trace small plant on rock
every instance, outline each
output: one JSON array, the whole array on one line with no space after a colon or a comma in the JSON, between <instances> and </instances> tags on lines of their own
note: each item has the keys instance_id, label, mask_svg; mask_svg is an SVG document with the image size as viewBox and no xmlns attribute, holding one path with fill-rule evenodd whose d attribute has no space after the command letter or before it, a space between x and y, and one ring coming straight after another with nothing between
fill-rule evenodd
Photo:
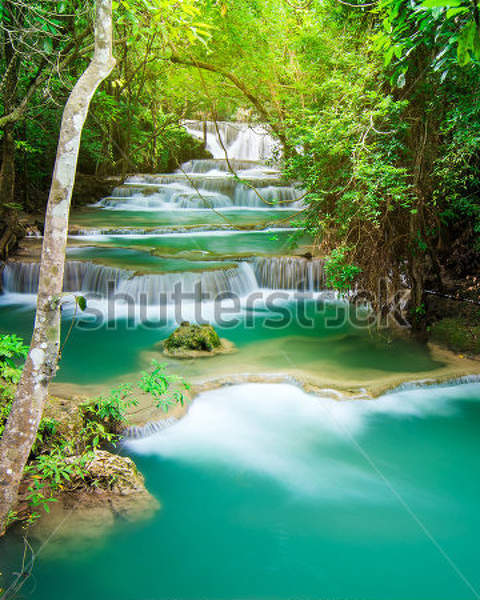
<instances>
[{"instance_id":1,"label":"small plant on rock","mask_svg":"<svg viewBox=\"0 0 480 600\"><path fill-rule=\"evenodd\" d=\"M156 407L161 407L166 413L170 406L177 404L184 405L184 397L182 392L178 390L171 390L172 384L178 384L186 390L190 390L190 385L180 376L167 373L166 368L166 363L159 363L153 359L150 371L143 371L141 380L138 385L145 392L150 394L156 403Z\"/></svg>"}]
</instances>

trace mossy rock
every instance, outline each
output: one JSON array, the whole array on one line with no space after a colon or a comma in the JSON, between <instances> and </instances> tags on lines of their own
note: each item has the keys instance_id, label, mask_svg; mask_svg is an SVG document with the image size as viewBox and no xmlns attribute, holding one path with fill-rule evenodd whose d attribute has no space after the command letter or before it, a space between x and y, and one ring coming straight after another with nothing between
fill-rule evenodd
<instances>
[{"instance_id":1,"label":"mossy rock","mask_svg":"<svg viewBox=\"0 0 480 600\"><path fill-rule=\"evenodd\" d=\"M480 354L480 325L472 323L465 319L461 318L445 318L431 325L430 332L431 341L447 347L456 352L460 352L470 354Z\"/></svg>"},{"instance_id":2,"label":"mossy rock","mask_svg":"<svg viewBox=\"0 0 480 600\"><path fill-rule=\"evenodd\" d=\"M212 325L206 324L200 325L187 322L182 322L180 326L165 340L162 343L162 350L165 355L176 358L191 358L209 356L213 356L220 353L232 352L234 349L234 345L226 340L220 338Z\"/></svg>"},{"instance_id":3,"label":"mossy rock","mask_svg":"<svg viewBox=\"0 0 480 600\"><path fill-rule=\"evenodd\" d=\"M78 549L79 545L88 548L93 541L110 533L118 519L131 522L151 518L160 507L159 502L149 493L144 484L144 478L130 458L120 456L101 450L96 450L94 456L86 465L87 475L84 480L74 479L70 488L64 488L56 497L56 502L52 503L48 513L41 512L41 517L28 532L31 536L42 542L49 541L49 548L51 552L64 551L66 547Z\"/></svg>"},{"instance_id":4,"label":"mossy rock","mask_svg":"<svg viewBox=\"0 0 480 600\"><path fill-rule=\"evenodd\" d=\"M38 431L37 438L33 447L33 452L35 455L47 452L56 445L60 445L64 442L74 440L79 436L83 425L83 419L77 403L72 400L68 400L51 395L49 395L47 400Z\"/></svg>"}]
</instances>

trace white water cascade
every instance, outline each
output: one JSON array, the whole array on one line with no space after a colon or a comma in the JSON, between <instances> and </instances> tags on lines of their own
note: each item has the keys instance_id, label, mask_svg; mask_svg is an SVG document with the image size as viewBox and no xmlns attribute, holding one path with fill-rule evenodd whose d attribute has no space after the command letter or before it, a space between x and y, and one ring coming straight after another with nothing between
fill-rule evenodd
<instances>
[{"instance_id":1,"label":"white water cascade","mask_svg":"<svg viewBox=\"0 0 480 600\"><path fill-rule=\"evenodd\" d=\"M326 289L326 280L324 268L324 262L320 259L309 259L301 257L285 256L268 258L260 257L255 258L253 264L256 278L260 287L272 289L287 289L314 292L321 291Z\"/></svg>"},{"instance_id":2,"label":"white water cascade","mask_svg":"<svg viewBox=\"0 0 480 600\"><path fill-rule=\"evenodd\" d=\"M121 281L118 287L117 292L137 301L143 301L153 305L161 299L167 302L171 302L176 289L184 294L195 295L202 293L204 301L212 301L222 293L231 293L241 297L247 294L258 287L254 273L250 264L243 262L237 266L221 270L198 272L168 273L157 275L148 275L136 276Z\"/></svg>"},{"instance_id":3,"label":"white water cascade","mask_svg":"<svg viewBox=\"0 0 480 600\"><path fill-rule=\"evenodd\" d=\"M224 158L214 158L210 159L198 159L189 161L183 164L177 172L193 174L203 174L208 173L211 175L221 175L236 173L240 173L245 176L256 177L279 177L279 171L274 167L266 165L263 161L249 160L242 160L230 158L228 160Z\"/></svg>"},{"instance_id":4,"label":"white water cascade","mask_svg":"<svg viewBox=\"0 0 480 600\"><path fill-rule=\"evenodd\" d=\"M127 440L128 448L139 454L181 459L188 462L213 461L217 464L228 463L228 469L237 468L241 474L246 470L256 471L299 493L343 501L350 496L365 502L377 501L389 493L383 482L371 469L358 467L342 453L333 460L330 451L332 443L341 442L351 446L353 436L361 434L380 416L393 419L424 419L431 415L444 418L455 412L459 391L454 387L421 388L383 395L373 401L359 401L339 393L333 398L331 390L318 391L318 395L307 393L298 387L288 383L244 383L200 393L185 417L166 428L145 430L141 439ZM463 398L478 399L479 383L463 386Z\"/></svg>"},{"instance_id":5,"label":"white water cascade","mask_svg":"<svg viewBox=\"0 0 480 600\"><path fill-rule=\"evenodd\" d=\"M218 121L217 123L210 121L187 120L182 123L192 136L205 141L206 148L214 158L224 159L226 151L229 158L233 159L258 161L272 158L279 146L264 125L251 125L247 123Z\"/></svg>"},{"instance_id":6,"label":"white water cascade","mask_svg":"<svg viewBox=\"0 0 480 600\"><path fill-rule=\"evenodd\" d=\"M126 179L124 184L114 189L111 195L94 204L100 208L128 211L156 211L178 209L226 209L231 208L300 209L302 191L292 186L283 185L281 179L270 173L263 173L255 179L251 176L243 178L239 181L226 171L222 174L214 173L192 173L188 177L184 174L132 176Z\"/></svg>"},{"instance_id":7,"label":"white water cascade","mask_svg":"<svg viewBox=\"0 0 480 600\"><path fill-rule=\"evenodd\" d=\"M111 195L97 202L94 206L105 209L127 211L141 211L227 209L258 209L293 210L302 208L302 190L283 181L279 169L266 165L265 160L272 157L275 143L270 134L262 127L251 127L244 123L219 122L219 130L227 152L227 157L219 144L214 123L206 122L207 147L215 158L188 161L172 174L149 174L128 176L122 185L114 189ZM192 136L204 138L204 124L199 121L187 121L183 123Z\"/></svg>"},{"instance_id":8,"label":"white water cascade","mask_svg":"<svg viewBox=\"0 0 480 600\"><path fill-rule=\"evenodd\" d=\"M206 296L205 300L212 300L222 293L231 293L241 297L260 288L279 290L299 290L313 292L324 290L326 286L322 262L301 257L292 257L254 258L253 262L239 261L237 265L222 269L137 275L131 271L82 261L67 261L65 267L64 290L70 292L93 293L105 298L109 291L118 294L122 294L136 302L141 300L150 303L155 303L163 296L168 302L177 285L184 294L193 294L199 290ZM2 288L5 293L24 294L33 294L37 293L39 274L39 263L12 261L5 266L2 275Z\"/></svg>"},{"instance_id":9,"label":"white water cascade","mask_svg":"<svg viewBox=\"0 0 480 600\"><path fill-rule=\"evenodd\" d=\"M116 288L120 282L132 275L129 271L88 262L68 261L65 263L64 284L64 291L71 292L97 293L103 296L107 294L108 284L111 281ZM26 262L14 261L6 264L2 273L2 289L5 293L26 294L36 294L38 287L40 264L36 262Z\"/></svg>"},{"instance_id":10,"label":"white water cascade","mask_svg":"<svg viewBox=\"0 0 480 600\"><path fill-rule=\"evenodd\" d=\"M177 285L183 294L192 294L199 290L206 296L206 300L213 299L222 293L228 292L242 296L258 287L253 268L248 262L240 262L237 266L216 270L192 272L176 272L155 274L137 275L130 271L81 261L67 261L65 266L64 291L96 294L105 298L109 291L137 302L141 300L150 303L158 302L162 294L168 303ZM5 293L26 294L35 294L38 288L39 272L39 263L15 261L7 264L2 272L2 288Z\"/></svg>"}]
</instances>

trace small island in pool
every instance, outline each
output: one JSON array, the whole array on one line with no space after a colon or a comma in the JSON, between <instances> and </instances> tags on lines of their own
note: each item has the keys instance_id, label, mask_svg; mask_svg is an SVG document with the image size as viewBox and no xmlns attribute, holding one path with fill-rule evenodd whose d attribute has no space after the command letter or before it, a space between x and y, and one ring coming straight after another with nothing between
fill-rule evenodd
<instances>
[{"instance_id":1,"label":"small island in pool","mask_svg":"<svg viewBox=\"0 0 480 600\"><path fill-rule=\"evenodd\" d=\"M201 358L214 356L220 354L231 353L236 350L234 344L225 338L220 338L212 325L208 324L196 324L184 321L172 333L167 339L160 343L163 354L172 358Z\"/></svg>"}]
</instances>

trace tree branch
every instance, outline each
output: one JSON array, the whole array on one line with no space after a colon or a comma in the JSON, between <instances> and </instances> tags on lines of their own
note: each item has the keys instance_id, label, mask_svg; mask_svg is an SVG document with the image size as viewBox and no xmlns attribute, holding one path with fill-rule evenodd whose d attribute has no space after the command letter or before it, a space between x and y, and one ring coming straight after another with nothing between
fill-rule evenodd
<instances>
[{"instance_id":1,"label":"tree branch","mask_svg":"<svg viewBox=\"0 0 480 600\"><path fill-rule=\"evenodd\" d=\"M170 57L170 61L176 64L189 67L195 67L199 69L206 70L222 76L232 82L239 91L241 91L257 110L259 114L271 128L282 144L285 149L289 146L284 132L272 118L268 111L257 97L251 93L241 80L237 76L221 67L208 63L191 59L183 58L175 54Z\"/></svg>"}]
</instances>

